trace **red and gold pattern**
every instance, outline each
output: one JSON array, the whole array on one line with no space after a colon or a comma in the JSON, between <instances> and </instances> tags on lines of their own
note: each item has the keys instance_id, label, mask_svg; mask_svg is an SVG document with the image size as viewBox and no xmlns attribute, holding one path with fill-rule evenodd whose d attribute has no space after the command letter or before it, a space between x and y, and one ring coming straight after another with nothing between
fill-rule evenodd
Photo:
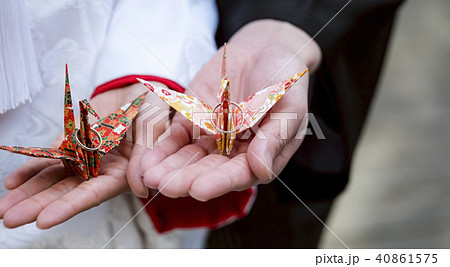
<instances>
[{"instance_id":1,"label":"red and gold pattern","mask_svg":"<svg viewBox=\"0 0 450 267\"><path fill-rule=\"evenodd\" d=\"M141 79L137 79L176 110L199 127L210 133L215 134L217 146L220 154L226 153L230 153L237 134L250 128L258 122L275 104L308 70L308 69L291 77L287 80L278 83L259 91L245 100L238 104L231 102L230 95L230 83L226 76L226 46L224 46L224 52L222 64L222 77L218 96L221 103L214 109L199 99L168 89L152 85L150 82Z\"/></svg>"},{"instance_id":2,"label":"red and gold pattern","mask_svg":"<svg viewBox=\"0 0 450 267\"><path fill-rule=\"evenodd\" d=\"M266 88L256 93L240 103L238 105L242 108L244 121L242 127L236 132L238 133L242 132L253 126L257 122L261 119L290 88L309 70L307 69L302 72L295 75L286 80L273 85ZM238 125L242 122L237 120L236 125Z\"/></svg>"},{"instance_id":3,"label":"red and gold pattern","mask_svg":"<svg viewBox=\"0 0 450 267\"><path fill-rule=\"evenodd\" d=\"M65 105L64 110L64 133L65 139L58 148L21 147L15 146L0 146L0 149L6 150L15 153L36 157L41 157L61 159L65 167L72 172L76 172L86 179L93 177L97 177L101 162L103 156L118 145L137 114L146 94L146 92L133 101L123 106L115 112L104 118L100 119L87 100L80 101L80 129L75 129L75 123L70 90L67 66L66 64L65 98L64 101ZM88 113L90 113L100 120L90 126L88 119ZM81 144L88 148L100 148L92 151L84 148L77 143L76 133ZM94 133L95 130L101 137L101 141Z\"/></svg>"}]
</instances>

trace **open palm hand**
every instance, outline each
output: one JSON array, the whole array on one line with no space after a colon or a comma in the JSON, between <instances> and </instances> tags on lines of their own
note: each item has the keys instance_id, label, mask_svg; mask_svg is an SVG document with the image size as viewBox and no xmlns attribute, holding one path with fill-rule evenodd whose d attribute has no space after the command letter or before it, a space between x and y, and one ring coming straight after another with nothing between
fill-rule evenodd
<instances>
[{"instance_id":1,"label":"open palm hand","mask_svg":"<svg viewBox=\"0 0 450 267\"><path fill-rule=\"evenodd\" d=\"M31 159L4 179L6 189L11 190L7 195L0 199L0 217L6 227L12 228L36 221L38 228L46 229L61 223L82 212L98 205L125 192L131 192L127 179L127 175L136 175L140 171L132 166L139 166L141 155L146 149L139 145L128 141L124 138L119 145L103 157L99 171L98 177L87 180L76 174L68 173L60 160L50 159ZM104 93L94 98L91 102L98 113L102 116L109 114L119 107L147 89L139 84ZM156 97L148 96L144 100L152 104L161 105L165 110L169 107ZM154 128L156 137L165 130L165 121L159 121ZM146 197L148 193L145 188L138 188L132 192L141 197ZM57 147L61 142L62 137L54 143Z\"/></svg>"},{"instance_id":2,"label":"open palm hand","mask_svg":"<svg viewBox=\"0 0 450 267\"><path fill-rule=\"evenodd\" d=\"M141 161L141 169L144 176L143 181L149 188L157 188L165 195L171 197L191 196L199 200L205 201L222 195L231 191L240 191L257 184L269 182L271 178L280 173L302 142L298 132L302 136L300 127L307 109L308 75L304 75L269 112L254 131L252 136L245 135L236 141L232 152L229 156L219 155L216 146L214 136L201 136L200 140L195 137L193 125L180 114L176 114L172 122L171 135L153 149L146 152ZM284 80L297 73L318 62L307 62L296 56L294 51L279 44L266 45L259 43L257 38L252 42L251 36L266 29L257 24L257 28L241 30L227 45L227 76L230 81L232 101L239 102L254 93L276 82ZM223 50L219 49L216 54L195 77L186 93L194 95L213 107L218 101L216 97L220 80L220 72ZM280 126L280 120L271 119L270 114L283 113L295 114L297 119L289 120L286 130Z\"/></svg>"}]
</instances>

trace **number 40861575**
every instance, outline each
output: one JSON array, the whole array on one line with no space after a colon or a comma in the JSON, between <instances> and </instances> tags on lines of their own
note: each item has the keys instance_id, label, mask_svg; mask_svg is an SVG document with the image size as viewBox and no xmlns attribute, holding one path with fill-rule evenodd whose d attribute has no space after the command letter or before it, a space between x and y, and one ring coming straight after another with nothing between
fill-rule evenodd
<instances>
[{"instance_id":1,"label":"number 40861575","mask_svg":"<svg viewBox=\"0 0 450 267\"><path fill-rule=\"evenodd\" d=\"M437 263L438 259L437 258L437 254L423 254L417 253L419 254L378 254L375 260L379 262L380 263Z\"/></svg>"}]
</instances>

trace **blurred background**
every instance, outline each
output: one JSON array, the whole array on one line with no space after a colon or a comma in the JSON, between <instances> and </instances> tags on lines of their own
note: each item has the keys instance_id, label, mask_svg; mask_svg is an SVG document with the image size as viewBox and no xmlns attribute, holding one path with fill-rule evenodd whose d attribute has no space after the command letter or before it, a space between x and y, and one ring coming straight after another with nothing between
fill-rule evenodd
<instances>
[{"instance_id":1,"label":"blurred background","mask_svg":"<svg viewBox=\"0 0 450 267\"><path fill-rule=\"evenodd\" d=\"M339 197L326 224L351 248L450 248L450 69L450 0L407 0L398 14L377 94L371 107L371 111L355 154L350 182L345 192ZM324 230L320 244L320 248L344 248L341 242L329 231Z\"/></svg>"}]
</instances>

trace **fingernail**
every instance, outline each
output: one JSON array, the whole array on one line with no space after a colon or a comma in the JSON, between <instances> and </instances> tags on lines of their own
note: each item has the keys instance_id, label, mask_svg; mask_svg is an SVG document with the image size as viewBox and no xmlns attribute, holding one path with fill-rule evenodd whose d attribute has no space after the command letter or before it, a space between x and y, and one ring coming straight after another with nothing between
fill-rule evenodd
<instances>
[{"instance_id":1,"label":"fingernail","mask_svg":"<svg viewBox=\"0 0 450 267\"><path fill-rule=\"evenodd\" d=\"M146 198L145 196L146 200L149 196L149 188L144 185L146 190Z\"/></svg>"},{"instance_id":2,"label":"fingernail","mask_svg":"<svg viewBox=\"0 0 450 267\"><path fill-rule=\"evenodd\" d=\"M270 153L268 152L266 152L265 157L265 164L269 179L270 181L273 177L272 172L271 167L272 169L272 165L273 159Z\"/></svg>"},{"instance_id":3,"label":"fingernail","mask_svg":"<svg viewBox=\"0 0 450 267\"><path fill-rule=\"evenodd\" d=\"M142 180L142 185L143 185L146 191L145 199L146 198L148 198L149 194L149 188L145 185L144 180L144 176L141 172L140 177L142 178L141 182Z\"/></svg>"},{"instance_id":4,"label":"fingernail","mask_svg":"<svg viewBox=\"0 0 450 267\"><path fill-rule=\"evenodd\" d=\"M195 195L192 194L191 191L188 191L188 194L194 199L201 202L206 202L207 200L200 198Z\"/></svg>"}]
</instances>

